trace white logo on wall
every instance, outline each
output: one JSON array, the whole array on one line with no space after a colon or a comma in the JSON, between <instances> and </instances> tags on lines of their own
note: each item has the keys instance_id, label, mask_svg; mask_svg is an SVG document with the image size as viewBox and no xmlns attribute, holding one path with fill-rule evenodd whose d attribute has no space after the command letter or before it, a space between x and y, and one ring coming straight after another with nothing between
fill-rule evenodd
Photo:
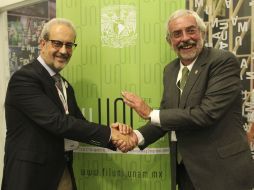
<instances>
[{"instance_id":1,"label":"white logo on wall","mask_svg":"<svg viewBox=\"0 0 254 190\"><path fill-rule=\"evenodd\" d=\"M101 36L102 46L106 46L116 48L121 48L131 46L136 44L137 35L136 30L136 9L134 6L126 5L112 5L114 6L109 6L102 8L101 21Z\"/></svg>"}]
</instances>

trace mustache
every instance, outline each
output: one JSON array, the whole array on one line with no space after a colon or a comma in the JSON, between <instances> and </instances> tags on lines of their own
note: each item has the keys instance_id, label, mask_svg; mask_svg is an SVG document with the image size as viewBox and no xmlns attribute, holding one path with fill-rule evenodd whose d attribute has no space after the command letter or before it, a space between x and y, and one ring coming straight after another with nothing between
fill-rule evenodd
<instances>
[{"instance_id":1,"label":"mustache","mask_svg":"<svg viewBox=\"0 0 254 190\"><path fill-rule=\"evenodd\" d=\"M183 48L190 45L196 45L196 42L192 40L187 40L189 41L181 42L180 43L177 47L178 49Z\"/></svg>"},{"instance_id":2,"label":"mustache","mask_svg":"<svg viewBox=\"0 0 254 190\"><path fill-rule=\"evenodd\" d=\"M59 58L69 59L70 57L71 56L67 53L64 54L59 52L57 53L53 56L61 57Z\"/></svg>"}]
</instances>

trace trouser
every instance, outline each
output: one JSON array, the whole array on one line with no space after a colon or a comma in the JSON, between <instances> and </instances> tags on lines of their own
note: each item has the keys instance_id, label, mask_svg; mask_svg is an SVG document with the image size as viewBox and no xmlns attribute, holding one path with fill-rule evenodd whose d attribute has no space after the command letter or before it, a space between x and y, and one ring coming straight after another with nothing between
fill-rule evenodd
<instances>
[{"instance_id":1,"label":"trouser","mask_svg":"<svg viewBox=\"0 0 254 190\"><path fill-rule=\"evenodd\" d=\"M64 155L65 160L66 162L66 166L63 173L59 183L58 186L57 190L77 190L77 189L74 176L72 165L73 159L73 155L72 151L66 151Z\"/></svg>"},{"instance_id":2,"label":"trouser","mask_svg":"<svg viewBox=\"0 0 254 190\"><path fill-rule=\"evenodd\" d=\"M195 189L191 180L188 174L183 162L181 160L181 163L177 165L177 178L178 190L195 190Z\"/></svg>"}]
</instances>

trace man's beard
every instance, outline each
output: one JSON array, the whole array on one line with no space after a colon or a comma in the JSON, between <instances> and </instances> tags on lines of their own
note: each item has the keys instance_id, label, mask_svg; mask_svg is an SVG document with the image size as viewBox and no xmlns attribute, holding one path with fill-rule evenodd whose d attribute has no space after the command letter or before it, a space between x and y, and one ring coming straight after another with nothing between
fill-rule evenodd
<instances>
[{"instance_id":1,"label":"man's beard","mask_svg":"<svg viewBox=\"0 0 254 190\"><path fill-rule=\"evenodd\" d=\"M185 42L181 42L177 47L177 52L176 52L181 60L185 60L187 61L191 60L191 61L195 59L199 54L201 51L203 47L204 42L203 39L200 39L200 40L196 42L193 40L189 40ZM190 51L185 53L181 51L181 49L188 48L188 46L192 46L193 50Z\"/></svg>"}]
</instances>

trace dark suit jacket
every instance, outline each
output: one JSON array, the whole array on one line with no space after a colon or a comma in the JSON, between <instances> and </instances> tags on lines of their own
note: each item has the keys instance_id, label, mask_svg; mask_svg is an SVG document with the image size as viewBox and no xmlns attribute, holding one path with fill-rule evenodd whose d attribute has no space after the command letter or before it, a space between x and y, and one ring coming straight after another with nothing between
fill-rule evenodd
<instances>
[{"instance_id":1,"label":"dark suit jacket","mask_svg":"<svg viewBox=\"0 0 254 190\"><path fill-rule=\"evenodd\" d=\"M109 142L111 133L109 127L103 126L87 121L83 116L78 106L75 98L73 89L69 83L67 88L68 104L70 114L66 115L52 78L43 66L37 60L23 67L12 76L8 86L5 104L7 131L5 148L4 167L2 186L2 190L56 190L60 179L66 166L66 162L64 150L64 138L70 139L103 147L108 147L113 148ZM73 153L69 153L70 158ZM71 168L71 164L68 166Z\"/></svg>"},{"instance_id":2,"label":"dark suit jacket","mask_svg":"<svg viewBox=\"0 0 254 190\"><path fill-rule=\"evenodd\" d=\"M180 151L183 161L196 190L248 190L254 186L253 161L242 122L241 107L242 103L241 98L240 65L233 54L226 51L209 48L204 48L194 65L189 75L189 77L180 99L179 90L176 85L176 80L180 66L179 59L174 60L173 62L165 67L163 80L164 86L164 90L161 103L160 114L161 127L155 126L149 124L139 129L145 139L145 144L140 148L144 148L157 140L169 131L175 130L177 137Z\"/></svg>"}]
</instances>

